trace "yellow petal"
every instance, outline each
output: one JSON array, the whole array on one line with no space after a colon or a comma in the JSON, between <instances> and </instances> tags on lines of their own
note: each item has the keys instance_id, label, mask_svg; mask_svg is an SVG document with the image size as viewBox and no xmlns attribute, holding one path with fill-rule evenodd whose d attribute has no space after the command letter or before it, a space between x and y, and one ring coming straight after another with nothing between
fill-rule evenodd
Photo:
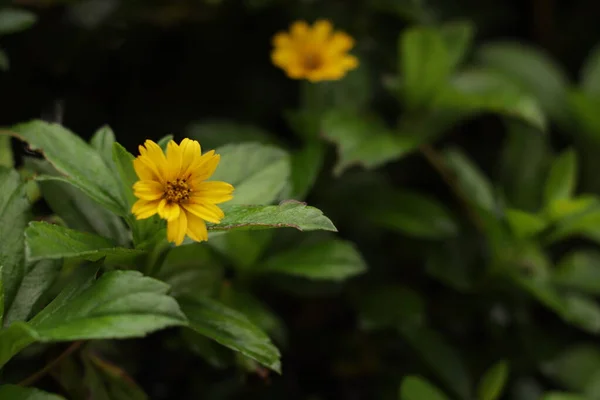
<instances>
[{"instance_id":1,"label":"yellow petal","mask_svg":"<svg viewBox=\"0 0 600 400\"><path fill-rule=\"evenodd\" d=\"M173 219L167 222L167 237L168 241L179 245L183 242L187 229L187 220L185 212L180 212L178 218Z\"/></svg>"},{"instance_id":2,"label":"yellow petal","mask_svg":"<svg viewBox=\"0 0 600 400\"><path fill-rule=\"evenodd\" d=\"M181 213L179 204L175 203L170 203L163 199L161 199L158 205L157 211L160 217L168 221L171 221L178 218Z\"/></svg>"},{"instance_id":3,"label":"yellow petal","mask_svg":"<svg viewBox=\"0 0 600 400\"><path fill-rule=\"evenodd\" d=\"M200 241L204 241L208 240L208 234L206 225L204 220L186 211L187 223L187 234L192 240L200 242Z\"/></svg>"},{"instance_id":4,"label":"yellow petal","mask_svg":"<svg viewBox=\"0 0 600 400\"><path fill-rule=\"evenodd\" d=\"M292 45L292 41L290 35L284 32L278 32L278 33L274 35L272 42L273 46L278 47L287 47Z\"/></svg>"},{"instance_id":5,"label":"yellow petal","mask_svg":"<svg viewBox=\"0 0 600 400\"><path fill-rule=\"evenodd\" d=\"M179 177L182 167L182 151L179 145L172 140L167 144L167 153L166 157L167 167L167 180L170 181L177 179Z\"/></svg>"},{"instance_id":6,"label":"yellow petal","mask_svg":"<svg viewBox=\"0 0 600 400\"><path fill-rule=\"evenodd\" d=\"M189 202L182 205L186 211L194 215L207 221L215 223L219 223L224 216L223 211L217 206L213 204L193 203Z\"/></svg>"},{"instance_id":7,"label":"yellow petal","mask_svg":"<svg viewBox=\"0 0 600 400\"><path fill-rule=\"evenodd\" d=\"M190 169L201 156L201 147L198 141L192 140L186 138L181 141L180 147L182 150L182 177L185 179L190 172Z\"/></svg>"},{"instance_id":8,"label":"yellow petal","mask_svg":"<svg viewBox=\"0 0 600 400\"><path fill-rule=\"evenodd\" d=\"M164 193L164 189L162 184L153 180L141 180L136 182L133 186L134 194L138 198L146 200L157 200L161 198Z\"/></svg>"},{"instance_id":9,"label":"yellow petal","mask_svg":"<svg viewBox=\"0 0 600 400\"><path fill-rule=\"evenodd\" d=\"M335 32L332 36L329 45L329 51L335 53L342 53L347 51L351 49L354 45L354 39L346 33L342 32Z\"/></svg>"},{"instance_id":10,"label":"yellow petal","mask_svg":"<svg viewBox=\"0 0 600 400\"><path fill-rule=\"evenodd\" d=\"M232 195L234 188L231 184L219 181L206 181L194 186L193 195L196 199L193 202L202 203L209 203L218 204L233 199Z\"/></svg>"},{"instance_id":11,"label":"yellow petal","mask_svg":"<svg viewBox=\"0 0 600 400\"><path fill-rule=\"evenodd\" d=\"M153 168L149 166L144 163L140 156L133 160L134 169L137 175L140 180L160 180L156 172Z\"/></svg>"},{"instance_id":12,"label":"yellow petal","mask_svg":"<svg viewBox=\"0 0 600 400\"><path fill-rule=\"evenodd\" d=\"M312 37L315 42L322 42L326 41L329 37L333 29L332 23L327 20L319 20L314 23L312 31Z\"/></svg>"},{"instance_id":13,"label":"yellow petal","mask_svg":"<svg viewBox=\"0 0 600 400\"><path fill-rule=\"evenodd\" d=\"M132 212L136 217L138 219L145 219L150 217L157 213L158 209L159 201L138 200L132 207Z\"/></svg>"},{"instance_id":14,"label":"yellow petal","mask_svg":"<svg viewBox=\"0 0 600 400\"><path fill-rule=\"evenodd\" d=\"M353 69L357 67L358 67L359 63L358 59L354 56L350 55L345 55L341 61L341 66L347 70Z\"/></svg>"},{"instance_id":15,"label":"yellow petal","mask_svg":"<svg viewBox=\"0 0 600 400\"><path fill-rule=\"evenodd\" d=\"M304 40L307 36L309 32L310 29L308 25L305 21L295 21L291 26L290 30L292 39L295 40Z\"/></svg>"},{"instance_id":16,"label":"yellow petal","mask_svg":"<svg viewBox=\"0 0 600 400\"><path fill-rule=\"evenodd\" d=\"M218 165L220 160L220 155L214 154L214 150L212 150L201 156L198 160L190 169L190 180L193 182L197 182L205 180L212 176Z\"/></svg>"},{"instance_id":17,"label":"yellow petal","mask_svg":"<svg viewBox=\"0 0 600 400\"><path fill-rule=\"evenodd\" d=\"M146 140L144 144L146 150L144 154L140 154L147 156L150 162L155 166L157 171L160 176L164 178L166 174L167 168L167 163L166 158L160 146L151 140Z\"/></svg>"}]
</instances>

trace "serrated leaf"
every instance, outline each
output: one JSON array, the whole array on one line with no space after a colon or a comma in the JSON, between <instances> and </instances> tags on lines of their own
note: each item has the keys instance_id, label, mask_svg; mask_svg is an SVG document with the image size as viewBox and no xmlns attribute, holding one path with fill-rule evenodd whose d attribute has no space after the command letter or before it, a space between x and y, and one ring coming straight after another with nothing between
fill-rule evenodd
<instances>
[{"instance_id":1,"label":"serrated leaf","mask_svg":"<svg viewBox=\"0 0 600 400\"><path fill-rule=\"evenodd\" d=\"M498 400L502 394L508 378L509 369L508 364L504 361L500 361L489 369L484 375L481 380L478 387L478 400Z\"/></svg>"},{"instance_id":2,"label":"serrated leaf","mask_svg":"<svg viewBox=\"0 0 600 400\"><path fill-rule=\"evenodd\" d=\"M33 150L41 150L46 158L61 173L66 176L60 180L70 183L81 190L94 200L118 215L125 216L127 211L119 192L119 184L100 154L79 137L60 125L48 123L38 120L34 120L11 127L11 132L15 133L18 138L27 142ZM57 179L55 176L48 179Z\"/></svg>"},{"instance_id":3,"label":"serrated leaf","mask_svg":"<svg viewBox=\"0 0 600 400\"><path fill-rule=\"evenodd\" d=\"M405 30L399 38L399 68L403 78L402 93L404 100L409 108L414 109L427 106L437 92L445 83L452 71L452 65L454 61L450 55L442 34L438 30L428 27L413 27Z\"/></svg>"},{"instance_id":4,"label":"serrated leaf","mask_svg":"<svg viewBox=\"0 0 600 400\"><path fill-rule=\"evenodd\" d=\"M227 204L269 204L275 201L286 184L290 174L290 159L288 154L283 150L273 146L269 146L256 143L243 143L245 144L228 145L215 150L222 157L217 169L211 179L215 181L224 181L232 184L235 188L233 199Z\"/></svg>"},{"instance_id":5,"label":"serrated leaf","mask_svg":"<svg viewBox=\"0 0 600 400\"><path fill-rule=\"evenodd\" d=\"M416 136L399 135L394 133L379 119L372 116L366 116L339 110L333 110L324 116L321 127L321 134L328 140L336 144L338 151L338 161L334 169L334 174L339 175L350 166L359 165L369 169L378 167L386 163L400 158L416 149L419 143Z\"/></svg>"},{"instance_id":6,"label":"serrated leaf","mask_svg":"<svg viewBox=\"0 0 600 400\"><path fill-rule=\"evenodd\" d=\"M277 205L267 206L254 206L226 205L222 207L225 216L218 225L212 224L207 224L209 230L214 231L245 230L265 229L291 227L303 231L320 230L333 231L337 231L332 222L319 209L308 206L304 203L290 200Z\"/></svg>"},{"instance_id":7,"label":"serrated leaf","mask_svg":"<svg viewBox=\"0 0 600 400\"><path fill-rule=\"evenodd\" d=\"M11 306L20 284L25 274L25 258L23 233L29 218L29 204L25 193L26 187L22 184L16 171L5 167L0 167L0 210L0 266L2 270L2 282L4 294L4 307L7 311Z\"/></svg>"},{"instance_id":8,"label":"serrated leaf","mask_svg":"<svg viewBox=\"0 0 600 400\"><path fill-rule=\"evenodd\" d=\"M298 246L292 249L273 255L260 264L259 270L261 271L302 277L314 280L329 280L340 281L364 273L367 269L366 264L352 243L336 239L332 239L318 243Z\"/></svg>"},{"instance_id":9,"label":"serrated leaf","mask_svg":"<svg viewBox=\"0 0 600 400\"><path fill-rule=\"evenodd\" d=\"M552 277L553 281L560 286L591 294L600 295L600 251L592 249L584 249L571 252L562 258L553 272Z\"/></svg>"},{"instance_id":10,"label":"serrated leaf","mask_svg":"<svg viewBox=\"0 0 600 400\"><path fill-rule=\"evenodd\" d=\"M542 107L546 115L564 125L569 121L568 111L565 105L565 95L568 84L568 80L565 74L548 55L533 47L516 42L493 42L483 45L478 49L476 57L480 62L490 68L502 73L517 83L524 89L535 96L536 100Z\"/></svg>"},{"instance_id":11,"label":"serrated leaf","mask_svg":"<svg viewBox=\"0 0 600 400\"><path fill-rule=\"evenodd\" d=\"M9 7L0 9L0 35L3 35L17 32L25 30L32 26L36 22L37 18L36 15L27 10Z\"/></svg>"},{"instance_id":12,"label":"serrated leaf","mask_svg":"<svg viewBox=\"0 0 600 400\"><path fill-rule=\"evenodd\" d=\"M519 239L523 239L532 237L544 230L548 226L548 222L539 216L525 211L513 209L508 209L505 211L507 220L514 235Z\"/></svg>"},{"instance_id":13,"label":"serrated leaf","mask_svg":"<svg viewBox=\"0 0 600 400\"><path fill-rule=\"evenodd\" d=\"M550 204L557 200L562 200L569 199L573 194L575 190L578 169L576 155L573 149L569 149L558 156L553 162L547 178L544 193L545 204Z\"/></svg>"},{"instance_id":14,"label":"serrated leaf","mask_svg":"<svg viewBox=\"0 0 600 400\"><path fill-rule=\"evenodd\" d=\"M442 239L457 235L459 230L457 222L447 208L433 198L417 192L409 191L393 192L388 196L383 197L378 200L377 205L367 212L368 219L380 226L399 231L411 236L430 239Z\"/></svg>"},{"instance_id":15,"label":"serrated leaf","mask_svg":"<svg viewBox=\"0 0 600 400\"><path fill-rule=\"evenodd\" d=\"M246 356L279 373L281 369L279 350L272 344L268 336L251 322L246 316L214 300L207 298L197 298L180 302L182 309L189 321L189 326L197 332L208 337L225 346Z\"/></svg>"},{"instance_id":16,"label":"serrated leaf","mask_svg":"<svg viewBox=\"0 0 600 400\"><path fill-rule=\"evenodd\" d=\"M449 398L439 389L424 379L418 376L409 376L403 379L400 389L400 396L399 400L449 400Z\"/></svg>"},{"instance_id":17,"label":"serrated leaf","mask_svg":"<svg viewBox=\"0 0 600 400\"><path fill-rule=\"evenodd\" d=\"M26 245L26 252L28 261L36 261L46 259L79 258L91 261L96 261L106 257L108 263L128 264L144 253L140 250L116 247L109 239L99 236L74 230L56 225L40 222L31 222L25 231Z\"/></svg>"},{"instance_id":18,"label":"serrated leaf","mask_svg":"<svg viewBox=\"0 0 600 400\"><path fill-rule=\"evenodd\" d=\"M45 392L38 389L33 388L29 388L16 385L8 384L0 385L0 397L4 400L66 400L64 397L57 395Z\"/></svg>"}]
</instances>

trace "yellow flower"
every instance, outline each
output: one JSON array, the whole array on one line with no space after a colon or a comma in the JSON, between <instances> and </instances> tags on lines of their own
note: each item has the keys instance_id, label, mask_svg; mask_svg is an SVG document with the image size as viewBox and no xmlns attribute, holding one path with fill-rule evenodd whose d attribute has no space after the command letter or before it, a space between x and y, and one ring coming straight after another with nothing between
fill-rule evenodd
<instances>
[{"instance_id":1,"label":"yellow flower","mask_svg":"<svg viewBox=\"0 0 600 400\"><path fill-rule=\"evenodd\" d=\"M156 214L167 221L167 239L177 245L182 243L186 234L194 241L205 241L209 238L205 221L219 223L224 216L223 211L216 205L232 199L233 186L225 182L213 181L206 181L214 172L221 158L212 150L201 156L201 148L199 142L185 138L179 145L172 141L167 144L166 156L158 145L150 140L146 140L143 146L139 146L140 155L132 162L139 179L133 186L135 196L139 199L132 207L132 212L138 220L148 218Z\"/></svg>"},{"instance_id":2,"label":"yellow flower","mask_svg":"<svg viewBox=\"0 0 600 400\"><path fill-rule=\"evenodd\" d=\"M341 79L347 72L359 66L357 58L346 53L354 46L354 40L347 34L339 31L333 32L332 24L326 20L317 20L311 29L305 21L297 21L291 25L290 33L282 32L276 34L273 39L274 49L271 54L272 62L285 71L288 77L295 79L306 79L312 82Z\"/></svg>"}]
</instances>

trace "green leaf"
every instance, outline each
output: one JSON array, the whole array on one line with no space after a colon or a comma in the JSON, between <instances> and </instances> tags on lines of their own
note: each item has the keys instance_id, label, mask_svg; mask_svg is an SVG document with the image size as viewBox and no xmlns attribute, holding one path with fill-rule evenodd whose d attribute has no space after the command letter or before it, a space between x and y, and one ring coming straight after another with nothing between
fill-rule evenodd
<instances>
[{"instance_id":1,"label":"green leaf","mask_svg":"<svg viewBox=\"0 0 600 400\"><path fill-rule=\"evenodd\" d=\"M71 228L85 232L95 233L113 240L120 245L126 245L130 240L130 234L120 217L107 210L92 200L76 187L61 181L42 180L38 182L43 198L52 210ZM42 160L31 159L26 161L26 165L41 173L51 176L61 176L49 162Z\"/></svg>"},{"instance_id":2,"label":"green leaf","mask_svg":"<svg viewBox=\"0 0 600 400\"><path fill-rule=\"evenodd\" d=\"M573 194L575 190L577 175L577 163L576 154L573 149L569 149L558 156L553 162L547 178L544 193L544 198L545 204L550 204L555 201L569 199Z\"/></svg>"},{"instance_id":3,"label":"green leaf","mask_svg":"<svg viewBox=\"0 0 600 400\"><path fill-rule=\"evenodd\" d=\"M479 169L461 150L454 148L448 148L443 153L447 166L453 173L456 179L456 183L465 194L470 202L486 211L495 212L496 203L493 192L493 188L490 182L487 178Z\"/></svg>"},{"instance_id":4,"label":"green leaf","mask_svg":"<svg viewBox=\"0 0 600 400\"><path fill-rule=\"evenodd\" d=\"M119 367L108 362L91 352L85 352L82 358L85 370L84 380L89 391L89 396L96 400L146 400L149 398L136 383Z\"/></svg>"},{"instance_id":5,"label":"green leaf","mask_svg":"<svg viewBox=\"0 0 600 400\"><path fill-rule=\"evenodd\" d=\"M38 334L25 323L19 321L12 324L8 327L0 330L0 368L2 368L13 356L38 339Z\"/></svg>"},{"instance_id":6,"label":"green leaf","mask_svg":"<svg viewBox=\"0 0 600 400\"><path fill-rule=\"evenodd\" d=\"M581 89L588 94L594 96L600 96L600 45L596 45L589 53L581 70L580 83Z\"/></svg>"},{"instance_id":7,"label":"green leaf","mask_svg":"<svg viewBox=\"0 0 600 400\"><path fill-rule=\"evenodd\" d=\"M168 143L175 138L174 137L172 134L171 134L167 134L169 135L166 135L157 141L157 145L164 151L162 152L166 152Z\"/></svg>"},{"instance_id":8,"label":"green leaf","mask_svg":"<svg viewBox=\"0 0 600 400\"><path fill-rule=\"evenodd\" d=\"M317 243L298 246L292 249L278 253L265 260L261 265L259 270L262 271L302 277L315 280L328 280L341 281L366 272L367 267L360 254L352 243L337 239L331 239Z\"/></svg>"},{"instance_id":9,"label":"green leaf","mask_svg":"<svg viewBox=\"0 0 600 400\"><path fill-rule=\"evenodd\" d=\"M445 384L450 389L462 399L467 399L471 398L471 380L467 369L459 355L454 348L447 344L443 337L436 332L427 328L415 329L404 329L400 326L400 332L408 342Z\"/></svg>"},{"instance_id":10,"label":"green leaf","mask_svg":"<svg viewBox=\"0 0 600 400\"><path fill-rule=\"evenodd\" d=\"M300 149L293 152L291 156L291 174L287 189L282 193L282 198L301 200L305 198L315 182L324 162L325 154L325 147L323 143L319 141L309 141Z\"/></svg>"},{"instance_id":11,"label":"green leaf","mask_svg":"<svg viewBox=\"0 0 600 400\"><path fill-rule=\"evenodd\" d=\"M591 209L599 205L600 205L600 201L597 197L590 195L582 195L582 196L569 199L559 199L548 205L544 211L548 218L553 221L558 221L572 217Z\"/></svg>"},{"instance_id":12,"label":"green leaf","mask_svg":"<svg viewBox=\"0 0 600 400\"><path fill-rule=\"evenodd\" d=\"M400 326L404 329L409 329L420 328L424 324L426 317L425 305L420 295L412 289L403 286L397 285L384 284L368 291L365 293L361 293L357 301L357 307L359 310L359 318L361 327L366 330L378 330Z\"/></svg>"},{"instance_id":13,"label":"green leaf","mask_svg":"<svg viewBox=\"0 0 600 400\"><path fill-rule=\"evenodd\" d=\"M589 249L584 249L571 252L562 258L557 267L553 272L552 277L553 281L560 286L595 295L600 295L600 251Z\"/></svg>"},{"instance_id":14,"label":"green leaf","mask_svg":"<svg viewBox=\"0 0 600 400\"><path fill-rule=\"evenodd\" d=\"M400 158L416 149L418 145L418 138L411 136L401 136L394 133L379 119L372 116L362 116L357 114L339 110L333 110L325 115L321 127L322 135L328 140L336 144L338 151L338 161L334 169L334 174L339 175L351 165L360 165L369 169L378 167L386 163Z\"/></svg>"},{"instance_id":15,"label":"green leaf","mask_svg":"<svg viewBox=\"0 0 600 400\"><path fill-rule=\"evenodd\" d=\"M244 143L246 144L229 145L216 149L221 158L218 168L210 180L227 182L235 186L234 197L228 204L270 204L276 199L287 183L290 173L290 159L288 154L283 150L273 146L269 146L256 143Z\"/></svg>"},{"instance_id":16,"label":"green leaf","mask_svg":"<svg viewBox=\"0 0 600 400\"><path fill-rule=\"evenodd\" d=\"M13 302L10 308L5 312L5 325L8 326L15 321L20 321L27 320L39 298L48 290L58 275L62 266L62 262L54 260L43 260L29 265L24 277L19 285Z\"/></svg>"},{"instance_id":17,"label":"green leaf","mask_svg":"<svg viewBox=\"0 0 600 400\"><path fill-rule=\"evenodd\" d=\"M222 207L225 215L220 224L216 225L212 224L208 225L208 229L214 231L245 230L280 228L289 227L304 231L318 230L337 231L332 222L318 209L296 201L291 200L282 202L278 205L266 206L243 206L235 205L231 206L227 205Z\"/></svg>"},{"instance_id":18,"label":"green leaf","mask_svg":"<svg viewBox=\"0 0 600 400\"><path fill-rule=\"evenodd\" d=\"M0 209L0 266L2 270L2 283L4 294L4 307L7 311L11 306L25 273L24 254L24 238L23 233L29 218L29 203L25 195L26 186L22 184L16 171L0 166Z\"/></svg>"},{"instance_id":19,"label":"green leaf","mask_svg":"<svg viewBox=\"0 0 600 400\"><path fill-rule=\"evenodd\" d=\"M378 225L399 231L412 236L429 239L441 239L456 236L459 230L458 224L452 214L443 205L433 198L426 195L411 191L394 192L378 201L377 205L367 212L368 218Z\"/></svg>"},{"instance_id":20,"label":"green leaf","mask_svg":"<svg viewBox=\"0 0 600 400\"><path fill-rule=\"evenodd\" d=\"M0 8L0 36L25 30L32 26L36 22L37 18L35 14L23 9L10 8Z\"/></svg>"},{"instance_id":21,"label":"green leaf","mask_svg":"<svg viewBox=\"0 0 600 400\"><path fill-rule=\"evenodd\" d=\"M128 264L144 253L139 250L115 247L114 243L107 239L96 235L77 231L56 225L40 222L31 222L25 231L26 245L26 252L28 261L36 261L44 259L79 258L91 261L96 261L106 257L108 263Z\"/></svg>"},{"instance_id":22,"label":"green leaf","mask_svg":"<svg viewBox=\"0 0 600 400\"><path fill-rule=\"evenodd\" d=\"M600 352L596 344L590 343L579 343L571 346L563 351L555 358L544 366L543 370L545 374L550 376L563 386L573 391L582 392L589 385L600 370Z\"/></svg>"},{"instance_id":23,"label":"green leaf","mask_svg":"<svg viewBox=\"0 0 600 400\"><path fill-rule=\"evenodd\" d=\"M257 327L244 315L214 300L207 298L196 298L192 300L182 301L180 303L183 311L189 320L190 327L197 332L208 337L225 346L246 356L279 373L281 369L279 350L273 345L267 335Z\"/></svg>"},{"instance_id":24,"label":"green leaf","mask_svg":"<svg viewBox=\"0 0 600 400\"><path fill-rule=\"evenodd\" d=\"M556 223L555 227L548 239L549 242L555 242L566 238L576 236L582 236L600 242L600 205L594 203L590 207L583 210L583 211L562 219Z\"/></svg>"},{"instance_id":25,"label":"green leaf","mask_svg":"<svg viewBox=\"0 0 600 400\"><path fill-rule=\"evenodd\" d=\"M490 112L521 119L541 130L546 129L546 119L536 100L532 96L502 75L492 70L480 68L463 71L453 77L434 99L433 106L437 108L450 110L464 117L470 116L485 112Z\"/></svg>"},{"instance_id":26,"label":"green leaf","mask_svg":"<svg viewBox=\"0 0 600 400\"><path fill-rule=\"evenodd\" d=\"M224 120L210 120L208 121L191 123L185 130L185 136L198 141L201 144L203 151L214 149L227 145L251 142L255 142L263 144L272 144L273 140L270 138L270 134L260 128L251 125L241 124Z\"/></svg>"},{"instance_id":27,"label":"green leaf","mask_svg":"<svg viewBox=\"0 0 600 400\"><path fill-rule=\"evenodd\" d=\"M7 384L0 386L0 397L4 400L66 400L62 397L54 394L52 394L33 388L22 387L17 385Z\"/></svg>"},{"instance_id":28,"label":"green leaf","mask_svg":"<svg viewBox=\"0 0 600 400\"><path fill-rule=\"evenodd\" d=\"M81 190L97 202L120 216L126 216L126 208L119 192L118 182L100 154L79 137L60 125L36 120L14 126L10 130L16 133L18 138L27 142L33 150L41 150L46 158L61 173L65 175L61 180L71 184ZM46 179L59 179L54 176Z\"/></svg>"},{"instance_id":29,"label":"green leaf","mask_svg":"<svg viewBox=\"0 0 600 400\"><path fill-rule=\"evenodd\" d=\"M271 242L273 236L273 232L269 230L258 231L254 230L252 231L232 231L224 233L214 237L209 237L208 244L230 260L238 268L246 269L254 266Z\"/></svg>"},{"instance_id":30,"label":"green leaf","mask_svg":"<svg viewBox=\"0 0 600 400\"><path fill-rule=\"evenodd\" d=\"M6 53L1 49L0 50L0 70L4 71L8 71L10 68L10 62L8 57Z\"/></svg>"},{"instance_id":31,"label":"green leaf","mask_svg":"<svg viewBox=\"0 0 600 400\"><path fill-rule=\"evenodd\" d=\"M400 389L400 400L449 400L449 398L439 389L424 379L418 376L409 376L403 379Z\"/></svg>"},{"instance_id":32,"label":"green leaf","mask_svg":"<svg viewBox=\"0 0 600 400\"><path fill-rule=\"evenodd\" d=\"M506 384L508 378L509 370L508 364L504 361L501 361L497 363L486 372L479 384L478 389L478 400L498 400L501 396Z\"/></svg>"},{"instance_id":33,"label":"green leaf","mask_svg":"<svg viewBox=\"0 0 600 400\"><path fill-rule=\"evenodd\" d=\"M441 33L433 28L425 27L414 27L404 31L400 37L399 44L399 65L403 80L402 95L408 107L412 109L426 107L431 101L437 92L445 83L452 71L452 65L456 58L455 54L451 56Z\"/></svg>"},{"instance_id":34,"label":"green leaf","mask_svg":"<svg viewBox=\"0 0 600 400\"><path fill-rule=\"evenodd\" d=\"M187 325L186 319L175 300L166 294L169 289L168 285L160 281L147 277L136 271L113 271L105 273L98 280L94 279L97 269L90 266L81 269L68 286L43 310L32 319L29 324L35 331L40 341L69 341L73 340L141 337L151 332L173 326Z\"/></svg>"},{"instance_id":35,"label":"green leaf","mask_svg":"<svg viewBox=\"0 0 600 400\"><path fill-rule=\"evenodd\" d=\"M112 157L114 143L116 142L115 136L113 131L108 125L103 126L95 132L90 141L91 146L98 152L106 164L113 172L116 176L116 171L115 164Z\"/></svg>"},{"instance_id":36,"label":"green leaf","mask_svg":"<svg viewBox=\"0 0 600 400\"><path fill-rule=\"evenodd\" d=\"M565 74L548 55L533 47L516 42L494 42L485 44L478 49L476 57L480 62L490 68L498 71L510 78L534 96L541 106L545 114L564 125L569 121L568 110L565 103L568 80Z\"/></svg>"},{"instance_id":37,"label":"green leaf","mask_svg":"<svg viewBox=\"0 0 600 400\"><path fill-rule=\"evenodd\" d=\"M470 21L452 21L441 26L440 31L448 52L448 56L450 60L450 66L451 70L455 70L464 60L469 50L472 43L475 31L475 25Z\"/></svg>"},{"instance_id":38,"label":"green leaf","mask_svg":"<svg viewBox=\"0 0 600 400\"><path fill-rule=\"evenodd\" d=\"M11 145L11 136L4 136L0 135L0 166L11 168L14 166L14 159L12 150Z\"/></svg>"},{"instance_id":39,"label":"green leaf","mask_svg":"<svg viewBox=\"0 0 600 400\"><path fill-rule=\"evenodd\" d=\"M600 142L600 115L596 112L600 106L600 97L586 93L578 89L571 89L567 94L567 98L569 109L574 117L573 125L582 133L585 134L596 143Z\"/></svg>"},{"instance_id":40,"label":"green leaf","mask_svg":"<svg viewBox=\"0 0 600 400\"><path fill-rule=\"evenodd\" d=\"M549 225L541 216L524 211L513 209L508 209L505 211L506 217L512 231L517 238L522 239L533 237L545 229Z\"/></svg>"}]
</instances>

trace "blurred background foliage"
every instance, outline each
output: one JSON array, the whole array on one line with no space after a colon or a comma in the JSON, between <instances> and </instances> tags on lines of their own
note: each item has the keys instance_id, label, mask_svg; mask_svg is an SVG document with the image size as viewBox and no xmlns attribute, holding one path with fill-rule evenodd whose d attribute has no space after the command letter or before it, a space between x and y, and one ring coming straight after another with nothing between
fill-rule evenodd
<instances>
[{"instance_id":1,"label":"blurred background foliage","mask_svg":"<svg viewBox=\"0 0 600 400\"><path fill-rule=\"evenodd\" d=\"M142 340L89 342L35 385L77 400L92 392L94 399L269 399L536 400L600 399L600 306L596 300L600 292L600 56L600 3L592 0L454 0L202 0L14 0L0 5L0 124L6 126L35 117L60 122L87 139L105 123L115 131L118 141L132 151L146 138L158 139L166 135L197 138L205 149L234 143L257 142L276 146L252 159L254 144L247 144L246 154L223 154L227 157L248 157L248 165L279 183L266 170L288 171L282 186L266 190L274 196L246 189L244 198L272 202L287 198L305 199L325 212L339 228L341 241L328 234L301 234L285 231L223 234L205 246L185 246L172 251L157 275L172 285L174 291L213 295L242 312L267 332L282 351L283 373L280 377L194 333L161 332ZM314 85L290 80L270 63L271 37L295 20L326 18L355 38L360 67L339 81ZM44 365L58 350L33 348L4 375L24 376ZM11 143L16 155L26 153L19 143Z\"/></svg>"}]
</instances>

